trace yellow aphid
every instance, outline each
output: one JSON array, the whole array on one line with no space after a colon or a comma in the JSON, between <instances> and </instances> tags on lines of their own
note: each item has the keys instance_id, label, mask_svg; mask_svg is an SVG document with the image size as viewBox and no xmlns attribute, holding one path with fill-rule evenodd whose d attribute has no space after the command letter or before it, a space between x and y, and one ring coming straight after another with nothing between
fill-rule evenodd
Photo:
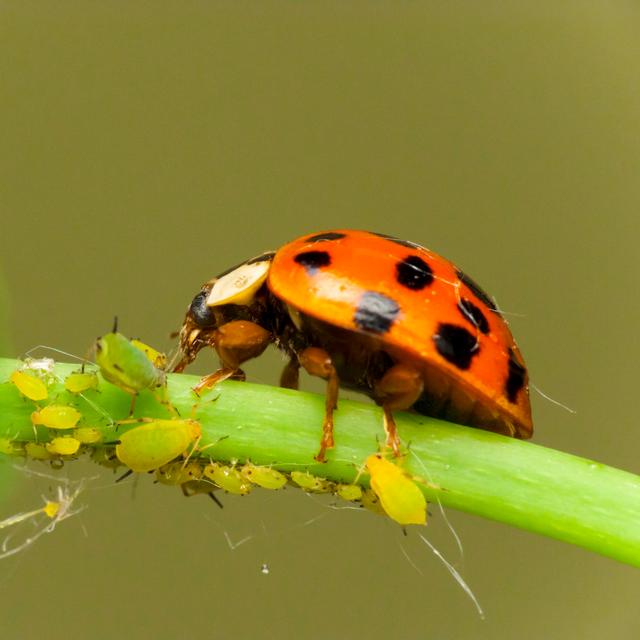
<instances>
[{"instance_id":1,"label":"yellow aphid","mask_svg":"<svg viewBox=\"0 0 640 640\"><path fill-rule=\"evenodd\" d=\"M366 461L366 466L371 478L371 487L380 500L381 505L389 517L402 525L413 524L426 524L426 500L423 493L410 476L398 466L379 454L375 454L368 457Z\"/></svg>"},{"instance_id":2,"label":"yellow aphid","mask_svg":"<svg viewBox=\"0 0 640 640\"><path fill-rule=\"evenodd\" d=\"M21 371L16 370L11 375L9 379L18 389L22 395L34 401L41 401L47 399L48 395L47 387L44 381L34 375Z\"/></svg>"},{"instance_id":3,"label":"yellow aphid","mask_svg":"<svg viewBox=\"0 0 640 640\"><path fill-rule=\"evenodd\" d=\"M362 506L371 512L376 514L381 515L386 517L387 515L382 506L378 497L375 493L371 488L365 488L362 493L361 502Z\"/></svg>"},{"instance_id":4,"label":"yellow aphid","mask_svg":"<svg viewBox=\"0 0 640 640\"><path fill-rule=\"evenodd\" d=\"M278 471L269 467L263 466L257 466L249 462L242 467L241 472L242 476L254 484L266 489L276 490L281 488L287 483L287 479L285 475Z\"/></svg>"},{"instance_id":5,"label":"yellow aphid","mask_svg":"<svg viewBox=\"0 0 640 640\"><path fill-rule=\"evenodd\" d=\"M84 372L80 371L69 374L65 379L64 384L65 389L71 393L77 394L82 393L91 389L97 389L99 382L97 374L94 372Z\"/></svg>"},{"instance_id":6,"label":"yellow aphid","mask_svg":"<svg viewBox=\"0 0 640 640\"><path fill-rule=\"evenodd\" d=\"M204 468L204 475L225 491L239 495L247 495L252 489L252 485L249 481L245 479L237 468L233 466L227 466L216 463L211 463Z\"/></svg>"},{"instance_id":7,"label":"yellow aphid","mask_svg":"<svg viewBox=\"0 0 640 640\"><path fill-rule=\"evenodd\" d=\"M347 501L357 501L362 499L363 492L362 489L359 485L351 484L338 484L336 490L336 494L341 498Z\"/></svg>"},{"instance_id":8,"label":"yellow aphid","mask_svg":"<svg viewBox=\"0 0 640 640\"><path fill-rule=\"evenodd\" d=\"M50 453L61 455L74 455L79 449L81 444L80 441L73 437L67 436L62 437L57 437L53 439L45 445L47 449Z\"/></svg>"},{"instance_id":9,"label":"yellow aphid","mask_svg":"<svg viewBox=\"0 0 640 640\"><path fill-rule=\"evenodd\" d=\"M324 493L331 492L334 487L333 483L324 478L314 476L308 472L292 471L289 476L293 482L306 491L317 493Z\"/></svg>"},{"instance_id":10,"label":"yellow aphid","mask_svg":"<svg viewBox=\"0 0 640 640\"><path fill-rule=\"evenodd\" d=\"M72 436L76 439L82 444L93 444L97 443L101 441L103 436L101 431L94 427L80 427L74 430Z\"/></svg>"},{"instance_id":11,"label":"yellow aphid","mask_svg":"<svg viewBox=\"0 0 640 640\"><path fill-rule=\"evenodd\" d=\"M42 409L34 411L31 415L31 420L34 425L42 425L49 428L62 430L75 428L81 417L80 412L71 406L65 405L57 405L53 404L47 406Z\"/></svg>"},{"instance_id":12,"label":"yellow aphid","mask_svg":"<svg viewBox=\"0 0 640 640\"><path fill-rule=\"evenodd\" d=\"M44 445L32 442L27 442L25 445L25 452L27 456L33 459L40 460L48 460L52 458L52 455L47 449Z\"/></svg>"},{"instance_id":13,"label":"yellow aphid","mask_svg":"<svg viewBox=\"0 0 640 640\"><path fill-rule=\"evenodd\" d=\"M209 480L191 480L182 483L180 486L185 497L191 497L198 494L208 494L220 505L219 501L213 496L213 491L218 489Z\"/></svg>"},{"instance_id":14,"label":"yellow aphid","mask_svg":"<svg viewBox=\"0 0 640 640\"><path fill-rule=\"evenodd\" d=\"M11 455L19 455L24 453L24 448L22 444L14 441L8 438L0 438L0 454Z\"/></svg>"},{"instance_id":15,"label":"yellow aphid","mask_svg":"<svg viewBox=\"0 0 640 640\"><path fill-rule=\"evenodd\" d=\"M161 467L156 470L156 478L161 483L169 485L181 485L187 482L201 480L203 473L203 465L193 459L186 464L180 461L167 464ZM211 490L211 484L208 489Z\"/></svg>"},{"instance_id":16,"label":"yellow aphid","mask_svg":"<svg viewBox=\"0 0 640 640\"><path fill-rule=\"evenodd\" d=\"M92 461L107 468L114 469L118 468L120 466L120 462L115 454L115 447L111 447L100 446L90 448L90 456Z\"/></svg>"},{"instance_id":17,"label":"yellow aphid","mask_svg":"<svg viewBox=\"0 0 640 640\"><path fill-rule=\"evenodd\" d=\"M131 339L131 344L143 352L152 364L159 369L165 369L167 364L167 358L165 354L144 343L137 339Z\"/></svg>"},{"instance_id":18,"label":"yellow aphid","mask_svg":"<svg viewBox=\"0 0 640 640\"><path fill-rule=\"evenodd\" d=\"M120 438L120 442L116 446L116 454L118 459L132 470L136 472L145 472L154 470L168 463L189 450L201 437L201 426L197 421L188 419L163 419L149 421L124 433Z\"/></svg>"},{"instance_id":19,"label":"yellow aphid","mask_svg":"<svg viewBox=\"0 0 640 640\"><path fill-rule=\"evenodd\" d=\"M53 519L58 513L60 509L61 505L59 502L54 502L48 501L42 509L42 510L49 518Z\"/></svg>"}]
</instances>

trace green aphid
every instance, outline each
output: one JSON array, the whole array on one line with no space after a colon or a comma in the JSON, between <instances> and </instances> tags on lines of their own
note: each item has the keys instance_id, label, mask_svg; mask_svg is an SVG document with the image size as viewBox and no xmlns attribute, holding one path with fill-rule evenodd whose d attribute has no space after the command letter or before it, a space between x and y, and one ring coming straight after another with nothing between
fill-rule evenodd
<instances>
[{"instance_id":1,"label":"green aphid","mask_svg":"<svg viewBox=\"0 0 640 640\"><path fill-rule=\"evenodd\" d=\"M117 318L113 331L97 339L95 345L95 358L104 379L115 385L132 396L130 415L132 414L137 396L142 390L149 390L153 392L158 401L167 406L172 413L177 413L170 404L167 397L167 384L165 372L154 365L145 352L134 344L122 334L117 332Z\"/></svg>"}]
</instances>

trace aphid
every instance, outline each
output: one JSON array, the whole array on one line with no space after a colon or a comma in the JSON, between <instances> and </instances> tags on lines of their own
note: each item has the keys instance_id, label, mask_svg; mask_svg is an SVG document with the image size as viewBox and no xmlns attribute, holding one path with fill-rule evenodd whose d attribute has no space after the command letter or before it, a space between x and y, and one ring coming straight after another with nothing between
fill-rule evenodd
<instances>
[{"instance_id":1,"label":"aphid","mask_svg":"<svg viewBox=\"0 0 640 640\"><path fill-rule=\"evenodd\" d=\"M152 364L159 369L165 370L167 363L167 358L165 354L159 351L137 339L133 339L129 342L135 347L141 350Z\"/></svg>"},{"instance_id":2,"label":"aphid","mask_svg":"<svg viewBox=\"0 0 640 640\"><path fill-rule=\"evenodd\" d=\"M54 438L45 445L47 450L52 454L65 455L73 455L77 453L82 443L74 437L66 436Z\"/></svg>"},{"instance_id":3,"label":"aphid","mask_svg":"<svg viewBox=\"0 0 640 640\"><path fill-rule=\"evenodd\" d=\"M203 464L195 460L191 460L185 464L183 461L171 462L156 469L156 478L161 484L176 485L181 485L187 482L201 479L203 475Z\"/></svg>"},{"instance_id":4,"label":"aphid","mask_svg":"<svg viewBox=\"0 0 640 640\"><path fill-rule=\"evenodd\" d=\"M90 448L90 457L92 461L106 468L113 469L117 469L121 464L115 453L115 447L109 446L100 446Z\"/></svg>"},{"instance_id":5,"label":"aphid","mask_svg":"<svg viewBox=\"0 0 640 640\"><path fill-rule=\"evenodd\" d=\"M404 525L413 524L426 524L426 500L423 493L412 478L398 466L378 453L368 457L366 461L366 467L370 475L371 487L380 500L381 505L388 516L400 524Z\"/></svg>"},{"instance_id":6,"label":"aphid","mask_svg":"<svg viewBox=\"0 0 640 640\"><path fill-rule=\"evenodd\" d=\"M149 359L144 351L137 347L123 335L117 332L117 323L114 323L114 328L112 332L97 339L95 346L96 362L99 366L103 377L107 380L132 396L130 415L132 414L137 396L142 390L151 390L161 403L165 405L171 412L176 413L167 398L166 377L165 372L155 366Z\"/></svg>"},{"instance_id":7,"label":"aphid","mask_svg":"<svg viewBox=\"0 0 640 640\"><path fill-rule=\"evenodd\" d=\"M103 437L102 431L94 427L82 427L75 429L72 435L76 439L82 444L95 444L101 441Z\"/></svg>"},{"instance_id":8,"label":"aphid","mask_svg":"<svg viewBox=\"0 0 640 640\"><path fill-rule=\"evenodd\" d=\"M98 389L99 381L97 374L94 372L77 371L70 374L64 379L64 386L67 391L74 394L80 394L92 389Z\"/></svg>"},{"instance_id":9,"label":"aphid","mask_svg":"<svg viewBox=\"0 0 640 640\"><path fill-rule=\"evenodd\" d=\"M336 494L341 498L347 501L358 501L362 499L363 492L362 487L356 484L338 484L336 487Z\"/></svg>"},{"instance_id":10,"label":"aphid","mask_svg":"<svg viewBox=\"0 0 640 640\"><path fill-rule=\"evenodd\" d=\"M230 493L240 495L245 495L251 492L252 488L252 484L245 478L235 466L228 466L217 463L210 463L204 469L204 476L208 478L221 488Z\"/></svg>"},{"instance_id":11,"label":"aphid","mask_svg":"<svg viewBox=\"0 0 640 640\"><path fill-rule=\"evenodd\" d=\"M18 370L16 370L11 375L9 379L15 385L22 395L31 400L36 401L42 401L48 399L48 391L47 386L42 379L30 373Z\"/></svg>"},{"instance_id":12,"label":"aphid","mask_svg":"<svg viewBox=\"0 0 640 640\"><path fill-rule=\"evenodd\" d=\"M179 336L183 357L174 369L181 372L206 345L215 348L221 361L220 369L203 379L200 386L207 386L233 376L242 379L241 364L260 355L271 342L290 358L281 376L281 386L297 389L300 368L327 381L326 400L320 447L316 459L323 462L327 450L334 446L333 417L341 385L370 395L383 409L386 443L399 457L401 445L393 417L395 411L413 409L424 414L520 438L531 437L532 427L527 370L509 329L493 301L469 276L448 260L415 243L365 231L339 230L307 235L228 270L204 284L190 304Z\"/></svg>"},{"instance_id":13,"label":"aphid","mask_svg":"<svg viewBox=\"0 0 640 640\"><path fill-rule=\"evenodd\" d=\"M10 438L2 437L0 440L0 454L9 455L19 455L24 454L24 446L22 443L11 440Z\"/></svg>"},{"instance_id":14,"label":"aphid","mask_svg":"<svg viewBox=\"0 0 640 640\"><path fill-rule=\"evenodd\" d=\"M252 483L266 489L276 490L281 488L287 483L287 479L285 475L278 471L269 467L261 466L256 466L248 461L240 470L242 476Z\"/></svg>"},{"instance_id":15,"label":"aphid","mask_svg":"<svg viewBox=\"0 0 640 640\"><path fill-rule=\"evenodd\" d=\"M292 471L290 474L290 479L301 488L308 492L319 493L327 493L332 492L334 488L334 484L325 478L314 476L308 472Z\"/></svg>"},{"instance_id":16,"label":"aphid","mask_svg":"<svg viewBox=\"0 0 640 640\"><path fill-rule=\"evenodd\" d=\"M37 410L31 414L31 421L34 426L41 425L51 429L65 430L74 428L77 424L81 417L81 413L76 409L68 405L59 405L53 404Z\"/></svg>"},{"instance_id":17,"label":"aphid","mask_svg":"<svg viewBox=\"0 0 640 640\"><path fill-rule=\"evenodd\" d=\"M37 460L48 460L52 458L52 454L48 451L45 445L33 442L26 442L25 445L25 453L29 458Z\"/></svg>"},{"instance_id":18,"label":"aphid","mask_svg":"<svg viewBox=\"0 0 640 640\"><path fill-rule=\"evenodd\" d=\"M202 433L201 426L197 421L190 419L161 419L145 421L140 425L122 434L116 447L116 455L119 460L133 471L141 473L155 470L196 447Z\"/></svg>"},{"instance_id":19,"label":"aphid","mask_svg":"<svg viewBox=\"0 0 640 640\"><path fill-rule=\"evenodd\" d=\"M365 488L362 493L361 502L362 506L371 512L376 514L381 515L386 517L388 515L383 508L378 497L375 493L371 488Z\"/></svg>"}]
</instances>

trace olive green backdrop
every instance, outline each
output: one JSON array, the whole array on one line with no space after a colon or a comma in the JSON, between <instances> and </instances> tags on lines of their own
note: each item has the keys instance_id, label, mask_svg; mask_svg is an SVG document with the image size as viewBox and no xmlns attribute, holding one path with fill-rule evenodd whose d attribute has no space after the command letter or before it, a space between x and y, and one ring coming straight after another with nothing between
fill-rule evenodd
<instances>
[{"instance_id":1,"label":"olive green backdrop","mask_svg":"<svg viewBox=\"0 0 640 640\"><path fill-rule=\"evenodd\" d=\"M537 442L639 472L638 375L638 251L640 191L640 7L634 2L241 2L21 2L0 2L0 168L1 264L10 294L11 356L42 343L81 355L118 313L123 331L166 349L200 283L224 268L303 233L341 227L368 228L417 241L456 261L498 299L526 358L534 385L578 412L573 416L533 392ZM115 486L107 469L73 463L61 474L98 476L79 500L89 507L23 554L0 563L0 616L3 638L175 638L179 637L296 638L637 638L639 572L572 547L459 513L447 514L464 543L463 573L488 614L482 622L467 597L413 531L407 538L390 521L291 491L226 498L223 512L204 498L183 499L177 490L152 486L149 477ZM37 506L45 485L21 476L13 496L0 506L0 517ZM455 542L436 507L427 535L452 562L458 558ZM282 362L272 353L248 368L252 380L275 383ZM193 371L210 371L215 359L207 353Z\"/></svg>"}]
</instances>

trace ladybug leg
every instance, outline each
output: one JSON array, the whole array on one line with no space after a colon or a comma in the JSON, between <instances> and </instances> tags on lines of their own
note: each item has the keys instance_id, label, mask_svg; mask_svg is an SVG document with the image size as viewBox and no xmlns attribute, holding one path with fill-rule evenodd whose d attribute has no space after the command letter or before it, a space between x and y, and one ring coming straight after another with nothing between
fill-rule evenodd
<instances>
[{"instance_id":1,"label":"ladybug leg","mask_svg":"<svg viewBox=\"0 0 640 640\"><path fill-rule=\"evenodd\" d=\"M284 368L280 378L280 387L297 390L299 387L299 374L300 364L297 359L291 358Z\"/></svg>"},{"instance_id":2,"label":"ladybug leg","mask_svg":"<svg viewBox=\"0 0 640 640\"><path fill-rule=\"evenodd\" d=\"M299 363L310 375L320 377L327 380L325 411L320 449L315 459L320 462L325 461L325 451L334 446L333 427L333 413L337 406L339 383L338 377L330 356L325 350L314 347L308 347L298 355Z\"/></svg>"},{"instance_id":3,"label":"ladybug leg","mask_svg":"<svg viewBox=\"0 0 640 640\"><path fill-rule=\"evenodd\" d=\"M261 355L271 341L271 334L262 327L255 323L247 321L237 320L221 325L212 335L211 342L220 358L221 368L215 372L206 376L193 389L198 394L203 388L211 388L216 384L229 378L245 380L244 372L240 370L240 365L246 361Z\"/></svg>"},{"instance_id":4,"label":"ladybug leg","mask_svg":"<svg viewBox=\"0 0 640 640\"><path fill-rule=\"evenodd\" d=\"M391 448L396 457L400 455L400 441L393 416L392 411L409 409L418 399L423 391L424 384L421 372L410 366L402 364L395 364L374 384L374 396L377 403L382 406L384 413L384 427L387 438L386 445Z\"/></svg>"}]
</instances>

